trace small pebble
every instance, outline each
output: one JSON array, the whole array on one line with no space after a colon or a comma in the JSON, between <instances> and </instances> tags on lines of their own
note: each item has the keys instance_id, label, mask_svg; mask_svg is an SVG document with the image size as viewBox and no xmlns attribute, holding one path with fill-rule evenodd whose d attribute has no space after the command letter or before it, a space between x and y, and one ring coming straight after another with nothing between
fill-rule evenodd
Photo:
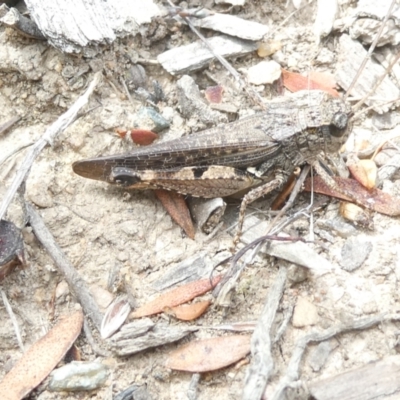
<instances>
[{"instance_id":1,"label":"small pebble","mask_svg":"<svg viewBox=\"0 0 400 400\"><path fill-rule=\"evenodd\" d=\"M360 267L365 261L372 250L372 243L368 241L363 242L354 238L350 238L346 240L341 252L342 258L340 264L344 270L351 272Z\"/></svg>"},{"instance_id":2,"label":"small pebble","mask_svg":"<svg viewBox=\"0 0 400 400\"><path fill-rule=\"evenodd\" d=\"M85 362L75 361L55 370L50 375L49 391L87 391L97 389L105 384L108 374L108 369L105 365L95 362Z\"/></svg>"},{"instance_id":3,"label":"small pebble","mask_svg":"<svg viewBox=\"0 0 400 400\"><path fill-rule=\"evenodd\" d=\"M292 323L294 327L298 328L307 327L305 326L315 325L318 321L319 318L317 308L309 301L305 298L299 297L296 304L293 316Z\"/></svg>"},{"instance_id":4,"label":"small pebble","mask_svg":"<svg viewBox=\"0 0 400 400\"><path fill-rule=\"evenodd\" d=\"M165 118L152 108L148 107L143 107L135 114L134 119L137 128L143 129L147 129L154 132L159 132L168 128L169 128L170 124Z\"/></svg>"},{"instance_id":5,"label":"small pebble","mask_svg":"<svg viewBox=\"0 0 400 400\"><path fill-rule=\"evenodd\" d=\"M310 367L316 372L320 371L325 364L329 356L334 349L338 346L338 342L336 341L328 341L322 342L312 350L310 355L309 362Z\"/></svg>"},{"instance_id":6,"label":"small pebble","mask_svg":"<svg viewBox=\"0 0 400 400\"><path fill-rule=\"evenodd\" d=\"M266 84L270 84L277 80L281 74L281 67L277 62L273 61L262 61L256 65L249 68L247 72L248 81L253 84L257 85Z\"/></svg>"}]
</instances>

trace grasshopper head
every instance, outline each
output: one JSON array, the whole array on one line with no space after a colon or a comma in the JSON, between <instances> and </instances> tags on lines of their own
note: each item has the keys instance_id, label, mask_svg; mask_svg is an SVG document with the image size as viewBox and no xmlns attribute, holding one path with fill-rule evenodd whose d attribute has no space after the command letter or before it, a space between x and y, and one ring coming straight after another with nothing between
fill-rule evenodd
<instances>
[{"instance_id":1,"label":"grasshopper head","mask_svg":"<svg viewBox=\"0 0 400 400\"><path fill-rule=\"evenodd\" d=\"M352 111L350 105L339 98L335 98L328 95L329 97L325 103L322 112L325 117L321 127L325 138L326 147L325 152L332 153L338 151L347 139L352 129L352 120L351 122Z\"/></svg>"}]
</instances>

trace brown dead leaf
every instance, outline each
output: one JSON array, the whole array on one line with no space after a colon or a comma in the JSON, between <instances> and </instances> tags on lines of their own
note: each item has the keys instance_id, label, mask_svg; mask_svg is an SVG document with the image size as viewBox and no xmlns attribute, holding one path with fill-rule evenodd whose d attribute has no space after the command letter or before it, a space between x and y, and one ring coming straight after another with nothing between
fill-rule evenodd
<instances>
[{"instance_id":1,"label":"brown dead leaf","mask_svg":"<svg viewBox=\"0 0 400 400\"><path fill-rule=\"evenodd\" d=\"M247 355L250 351L250 335L235 335L231 336L219 337L191 342L172 352L168 357L166 361L166 367L171 369L198 373L216 370L227 366L238 361Z\"/></svg>"},{"instance_id":2,"label":"brown dead leaf","mask_svg":"<svg viewBox=\"0 0 400 400\"><path fill-rule=\"evenodd\" d=\"M162 312L164 309L174 307L185 303L211 290L218 284L221 279L220 274L212 279L212 284L210 279L204 279L188 283L166 292L136 310L129 315L133 318L138 318L153 315Z\"/></svg>"},{"instance_id":3,"label":"brown dead leaf","mask_svg":"<svg viewBox=\"0 0 400 400\"><path fill-rule=\"evenodd\" d=\"M151 144L159 137L158 134L148 130L138 129L133 129L129 131L128 132L133 142L139 145L145 146Z\"/></svg>"},{"instance_id":4,"label":"brown dead leaf","mask_svg":"<svg viewBox=\"0 0 400 400\"><path fill-rule=\"evenodd\" d=\"M375 188L369 191L354 179L350 179L335 177L334 179L338 186L339 190L332 189L318 176L314 177L313 186L314 192L338 198L347 201L354 202L365 207L386 215L395 216L400 215L400 200L393 197L387 193ZM311 180L307 179L304 186L304 190L311 191ZM341 189L345 193L351 193L353 198L351 198L341 193Z\"/></svg>"},{"instance_id":5,"label":"brown dead leaf","mask_svg":"<svg viewBox=\"0 0 400 400\"><path fill-rule=\"evenodd\" d=\"M64 318L44 336L31 346L13 368L3 379L0 383L0 392L2 400L17 400L21 399L43 381L50 373L59 362L78 337L81 331L83 322L83 315L82 311L77 311Z\"/></svg>"},{"instance_id":6,"label":"brown dead leaf","mask_svg":"<svg viewBox=\"0 0 400 400\"><path fill-rule=\"evenodd\" d=\"M171 217L185 232L189 238L194 239L195 235L195 231L191 217L190 212L188 208L183 195L173 192L162 189L154 190L155 194Z\"/></svg>"},{"instance_id":7,"label":"brown dead leaf","mask_svg":"<svg viewBox=\"0 0 400 400\"><path fill-rule=\"evenodd\" d=\"M210 299L205 301L203 301L191 304L184 304L176 307L172 307L164 310L172 314L175 318L186 321L190 321L195 319L199 317L207 310L211 303Z\"/></svg>"},{"instance_id":8,"label":"brown dead leaf","mask_svg":"<svg viewBox=\"0 0 400 400\"><path fill-rule=\"evenodd\" d=\"M331 86L331 78L329 75L327 78L327 83L324 83L320 75L317 82L310 77L306 77L300 74L292 72L282 69L282 78L283 84L285 88L292 92L296 92L302 90L322 90L330 94L335 97L339 97L339 93Z\"/></svg>"},{"instance_id":9,"label":"brown dead leaf","mask_svg":"<svg viewBox=\"0 0 400 400\"><path fill-rule=\"evenodd\" d=\"M128 135L134 143L144 146L152 144L154 140L156 140L159 136L155 133L149 130L139 129L135 129L129 130L122 128L118 128L114 130L123 140Z\"/></svg>"}]
</instances>

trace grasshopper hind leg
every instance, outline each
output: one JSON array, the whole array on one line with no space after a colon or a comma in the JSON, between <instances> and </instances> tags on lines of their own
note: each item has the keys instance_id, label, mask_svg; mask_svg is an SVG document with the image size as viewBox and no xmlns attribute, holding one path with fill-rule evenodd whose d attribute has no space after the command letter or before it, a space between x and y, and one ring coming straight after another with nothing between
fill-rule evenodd
<instances>
[{"instance_id":1,"label":"grasshopper hind leg","mask_svg":"<svg viewBox=\"0 0 400 400\"><path fill-rule=\"evenodd\" d=\"M111 172L108 182L120 185L128 189L162 189L174 191L185 195L189 194L195 197L211 198L218 197L226 197L259 184L263 181L248 172L237 168L225 166L192 166L180 168L160 170L136 170L132 168L120 167L114 167Z\"/></svg>"}]
</instances>

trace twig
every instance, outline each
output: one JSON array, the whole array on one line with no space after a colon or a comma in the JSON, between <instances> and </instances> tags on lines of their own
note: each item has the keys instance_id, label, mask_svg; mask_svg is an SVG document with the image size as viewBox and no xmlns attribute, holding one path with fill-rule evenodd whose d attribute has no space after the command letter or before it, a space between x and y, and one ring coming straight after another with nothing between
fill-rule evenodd
<instances>
[{"instance_id":1,"label":"twig","mask_svg":"<svg viewBox=\"0 0 400 400\"><path fill-rule=\"evenodd\" d=\"M273 344L277 343L285 332L290 321L292 317L294 308L294 304L290 304L289 308L288 308L284 314L283 320L280 325L277 331L273 340Z\"/></svg>"},{"instance_id":2,"label":"twig","mask_svg":"<svg viewBox=\"0 0 400 400\"><path fill-rule=\"evenodd\" d=\"M84 319L83 329L85 333L87 340L89 344L92 348L93 352L99 356L108 357L110 356L110 353L105 350L101 349L96 343L94 339L88 322L86 316Z\"/></svg>"},{"instance_id":3,"label":"twig","mask_svg":"<svg viewBox=\"0 0 400 400\"><path fill-rule=\"evenodd\" d=\"M391 15L392 10L397 0L393 0L382 23L379 30L364 59L360 67L359 68L357 73L346 92L344 96L344 100L346 100L350 93L350 92L354 87L359 77L364 69L366 64L370 58L377 44L377 43L381 36L384 28L388 20ZM364 98L362 101L355 106L357 110L364 101ZM376 87L373 88L376 90Z\"/></svg>"},{"instance_id":4,"label":"twig","mask_svg":"<svg viewBox=\"0 0 400 400\"><path fill-rule=\"evenodd\" d=\"M102 319L102 315L97 305L92 296L87 289L86 284L78 274L74 268L67 259L55 240L51 233L47 228L42 219L31 204L26 203L26 208L30 223L37 238L41 243L54 261L56 266L60 272L65 278L71 290L81 305L86 316L92 320L99 332L100 330Z\"/></svg>"},{"instance_id":5,"label":"twig","mask_svg":"<svg viewBox=\"0 0 400 400\"><path fill-rule=\"evenodd\" d=\"M1 16L0 21L5 25L14 29L20 33L24 36L35 39L42 40L46 40L46 37L42 33L34 21L20 14L18 10L14 8L9 9L4 3L1 7L2 8L0 14Z\"/></svg>"},{"instance_id":6,"label":"twig","mask_svg":"<svg viewBox=\"0 0 400 400\"><path fill-rule=\"evenodd\" d=\"M23 352L25 351L20 332L19 326L14 313L13 312L12 308L5 293L1 288L0 290L3 302L11 320L13 325L18 343L21 350Z\"/></svg>"},{"instance_id":7,"label":"twig","mask_svg":"<svg viewBox=\"0 0 400 400\"><path fill-rule=\"evenodd\" d=\"M21 117L19 116L15 116L6 122L2 124L0 124L0 134L2 134L4 133L13 126L13 125L21 120Z\"/></svg>"},{"instance_id":8,"label":"twig","mask_svg":"<svg viewBox=\"0 0 400 400\"><path fill-rule=\"evenodd\" d=\"M271 397L272 400L281 400L285 398L284 395L286 388L299 379L299 370L301 361L308 344L312 342L319 342L331 339L334 336L355 330L361 330L369 328L384 321L395 321L400 320L400 314L392 314L388 315L378 314L380 315L358 319L349 324L340 324L329 328L321 332L312 332L305 335L297 341L285 375L280 381L275 391Z\"/></svg>"},{"instance_id":9,"label":"twig","mask_svg":"<svg viewBox=\"0 0 400 400\"><path fill-rule=\"evenodd\" d=\"M266 386L273 369L274 364L271 352L271 330L280 301L284 291L287 274L287 269L284 267L280 267L277 277L270 291L265 305L260 318L251 339L251 363L247 371L242 399L247 400L257 400L262 398Z\"/></svg>"},{"instance_id":10,"label":"twig","mask_svg":"<svg viewBox=\"0 0 400 400\"><path fill-rule=\"evenodd\" d=\"M30 151L26 156L19 169L17 174L3 199L0 208L0 220L3 219L5 213L19 187L29 172L33 162L47 144L52 144L56 136L74 122L78 113L87 103L90 97L101 78L101 72L97 72L94 77L88 88L84 94L78 98L68 111L63 114L50 126L39 140L33 146Z\"/></svg>"}]
</instances>

